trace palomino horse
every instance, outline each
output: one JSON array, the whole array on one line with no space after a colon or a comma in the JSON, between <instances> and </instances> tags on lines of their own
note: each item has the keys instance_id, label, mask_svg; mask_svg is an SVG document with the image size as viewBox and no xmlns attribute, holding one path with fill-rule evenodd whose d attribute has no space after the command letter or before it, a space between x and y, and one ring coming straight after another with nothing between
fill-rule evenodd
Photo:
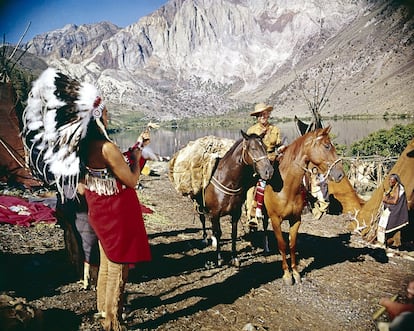
<instances>
[{"instance_id":1,"label":"palomino horse","mask_svg":"<svg viewBox=\"0 0 414 331\"><path fill-rule=\"evenodd\" d=\"M280 174L283 180L283 186L280 191L274 190L271 181L266 185L264 197L264 201L268 216L271 220L274 233L277 240L279 251L282 257L282 266L284 273L283 280L288 284L292 284L292 276L287 262L286 251L286 243L282 235L281 225L283 220L288 220L290 225L289 236L289 242L291 265L292 273L296 283L300 282L300 275L297 269L296 260L296 244L299 227L301 223L301 215L304 204L304 196L302 192L304 173L310 161L319 168L319 171L323 173L329 172L330 177L338 183L345 175L341 164L336 153L335 148L332 144L329 137L330 127L309 132L298 138L286 148L280 160L279 168ZM266 231L268 224L268 220L266 216L264 222L264 228Z\"/></svg>"},{"instance_id":2,"label":"palomino horse","mask_svg":"<svg viewBox=\"0 0 414 331\"><path fill-rule=\"evenodd\" d=\"M255 134L249 135L241 131L243 138L237 141L226 153L219 161L206 188L191 198L197 202L200 207L199 213L203 228L203 236L205 240L207 236L205 221L206 214L211 219L213 235L216 240L217 265L222 265L222 260L220 250L220 240L222 233L220 225L220 217L227 215L231 215L232 230L231 234L232 244L232 263L237 266L240 264L237 258L236 241L237 237L237 224L241 216L242 210L242 205L245 200L247 189L253 185L253 176L256 172L262 179L267 180L271 178L273 174L273 168L269 160L261 138Z\"/></svg>"}]
</instances>

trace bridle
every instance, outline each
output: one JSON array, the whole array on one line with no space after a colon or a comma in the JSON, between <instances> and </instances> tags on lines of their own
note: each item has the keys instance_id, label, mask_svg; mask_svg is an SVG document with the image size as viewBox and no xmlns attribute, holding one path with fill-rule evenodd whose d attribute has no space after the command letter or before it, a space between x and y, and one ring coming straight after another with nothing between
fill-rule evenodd
<instances>
[{"instance_id":1,"label":"bridle","mask_svg":"<svg viewBox=\"0 0 414 331\"><path fill-rule=\"evenodd\" d=\"M247 148L245 139L243 139L242 151L241 160L245 165L251 165L253 168L254 172L256 172L256 164L260 161L267 158L267 155L265 154L257 158L253 157ZM211 184L218 190L223 193L227 195L232 195L232 196L240 194L241 190L241 187L234 189L229 188L220 183L213 175L211 179ZM252 162L252 164L251 164L246 161L245 154L246 154L251 158Z\"/></svg>"},{"instance_id":2,"label":"bridle","mask_svg":"<svg viewBox=\"0 0 414 331\"><path fill-rule=\"evenodd\" d=\"M267 154L265 154L255 159L247 149L246 144L246 140L243 140L242 153L241 159L245 165L252 165L247 162L246 163L245 155L247 152L247 155L251 158L252 162L253 169L256 173L256 164L260 161L267 158L268 157Z\"/></svg>"},{"instance_id":3,"label":"bridle","mask_svg":"<svg viewBox=\"0 0 414 331\"><path fill-rule=\"evenodd\" d=\"M329 166L328 167L327 173L326 171L327 177L329 175L333 167L338 163L342 161L342 160L343 159L340 158L336 159L330 166L329 163L327 162Z\"/></svg>"},{"instance_id":4,"label":"bridle","mask_svg":"<svg viewBox=\"0 0 414 331\"><path fill-rule=\"evenodd\" d=\"M326 172L326 174L324 174L324 177L327 178L330 176L330 173L333 167L338 163L342 161L342 160L343 159L339 158L337 159L331 164L328 163L330 162L325 162L328 164L328 168Z\"/></svg>"},{"instance_id":5,"label":"bridle","mask_svg":"<svg viewBox=\"0 0 414 331\"><path fill-rule=\"evenodd\" d=\"M329 176L332 169L337 163L342 161L342 159L341 158L337 158L332 164L329 164L329 162L325 162L328 164L328 168L326 172L326 177L328 177ZM315 143L323 138L323 136L319 136L317 138L312 141L312 145L313 147ZM332 143L330 143L330 147L332 147ZM311 143L309 142L304 143L306 144Z\"/></svg>"}]
</instances>

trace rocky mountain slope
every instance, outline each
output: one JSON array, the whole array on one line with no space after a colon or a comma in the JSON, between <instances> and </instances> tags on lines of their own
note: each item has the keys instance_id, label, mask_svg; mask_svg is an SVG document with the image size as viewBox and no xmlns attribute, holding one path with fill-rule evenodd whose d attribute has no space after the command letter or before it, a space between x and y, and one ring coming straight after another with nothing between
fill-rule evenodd
<instances>
[{"instance_id":1,"label":"rocky mountain slope","mask_svg":"<svg viewBox=\"0 0 414 331\"><path fill-rule=\"evenodd\" d=\"M48 64L79 78L94 82L98 85L107 101L117 105L116 109L146 114L150 119L165 120L204 115L217 115L250 107L253 102L265 101L275 105L274 116L291 118L310 114L307 101L311 101L328 86L327 102L322 115L363 114L413 114L414 60L414 24L412 7L403 1L330 0L300 1L276 0L172 0L152 14L123 29L106 22L93 25L70 26L35 37L30 43L29 51L46 60Z\"/></svg>"}]
</instances>

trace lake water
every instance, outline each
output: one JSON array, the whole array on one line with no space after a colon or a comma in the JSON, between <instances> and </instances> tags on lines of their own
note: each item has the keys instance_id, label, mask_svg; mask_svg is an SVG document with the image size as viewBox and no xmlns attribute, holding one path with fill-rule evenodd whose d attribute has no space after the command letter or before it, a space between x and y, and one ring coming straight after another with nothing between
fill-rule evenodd
<instances>
[{"instance_id":1,"label":"lake water","mask_svg":"<svg viewBox=\"0 0 414 331\"><path fill-rule=\"evenodd\" d=\"M151 147L156 154L163 156L170 156L182 148L189 142L205 136L211 135L238 140L241 136L240 129L247 130L247 128L241 128L219 128L171 129L162 128L151 131ZM349 145L364 138L373 132L383 129L388 130L397 124L407 125L414 121L411 119L394 119L386 120L382 119L356 120L325 120L323 123L325 127L331 125L331 132L334 136L333 142L340 144ZM126 131L110 135L123 151L133 145L137 138L139 132ZM283 123L275 123L281 130L282 134L287 140L287 142L291 142L299 136L295 123L292 121Z\"/></svg>"}]
</instances>

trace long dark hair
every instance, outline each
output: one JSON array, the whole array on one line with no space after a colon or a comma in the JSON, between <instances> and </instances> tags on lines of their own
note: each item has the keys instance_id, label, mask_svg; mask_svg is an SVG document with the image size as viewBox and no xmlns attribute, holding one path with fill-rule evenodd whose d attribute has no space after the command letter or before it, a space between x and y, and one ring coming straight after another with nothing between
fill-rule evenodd
<instances>
[{"instance_id":1,"label":"long dark hair","mask_svg":"<svg viewBox=\"0 0 414 331\"><path fill-rule=\"evenodd\" d=\"M401 181L399 176L397 174L393 173L392 175L391 173L389 177L392 178L394 178L397 182L399 184L403 186L404 186Z\"/></svg>"},{"instance_id":2,"label":"long dark hair","mask_svg":"<svg viewBox=\"0 0 414 331\"><path fill-rule=\"evenodd\" d=\"M91 119L89 123L88 124L87 132L85 138L81 140L80 144L79 145L79 155L81 162L81 171L82 173L82 168L84 168L87 163L88 159L88 152L90 143L94 141L108 141L107 135L105 135L105 134L94 119Z\"/></svg>"}]
</instances>

